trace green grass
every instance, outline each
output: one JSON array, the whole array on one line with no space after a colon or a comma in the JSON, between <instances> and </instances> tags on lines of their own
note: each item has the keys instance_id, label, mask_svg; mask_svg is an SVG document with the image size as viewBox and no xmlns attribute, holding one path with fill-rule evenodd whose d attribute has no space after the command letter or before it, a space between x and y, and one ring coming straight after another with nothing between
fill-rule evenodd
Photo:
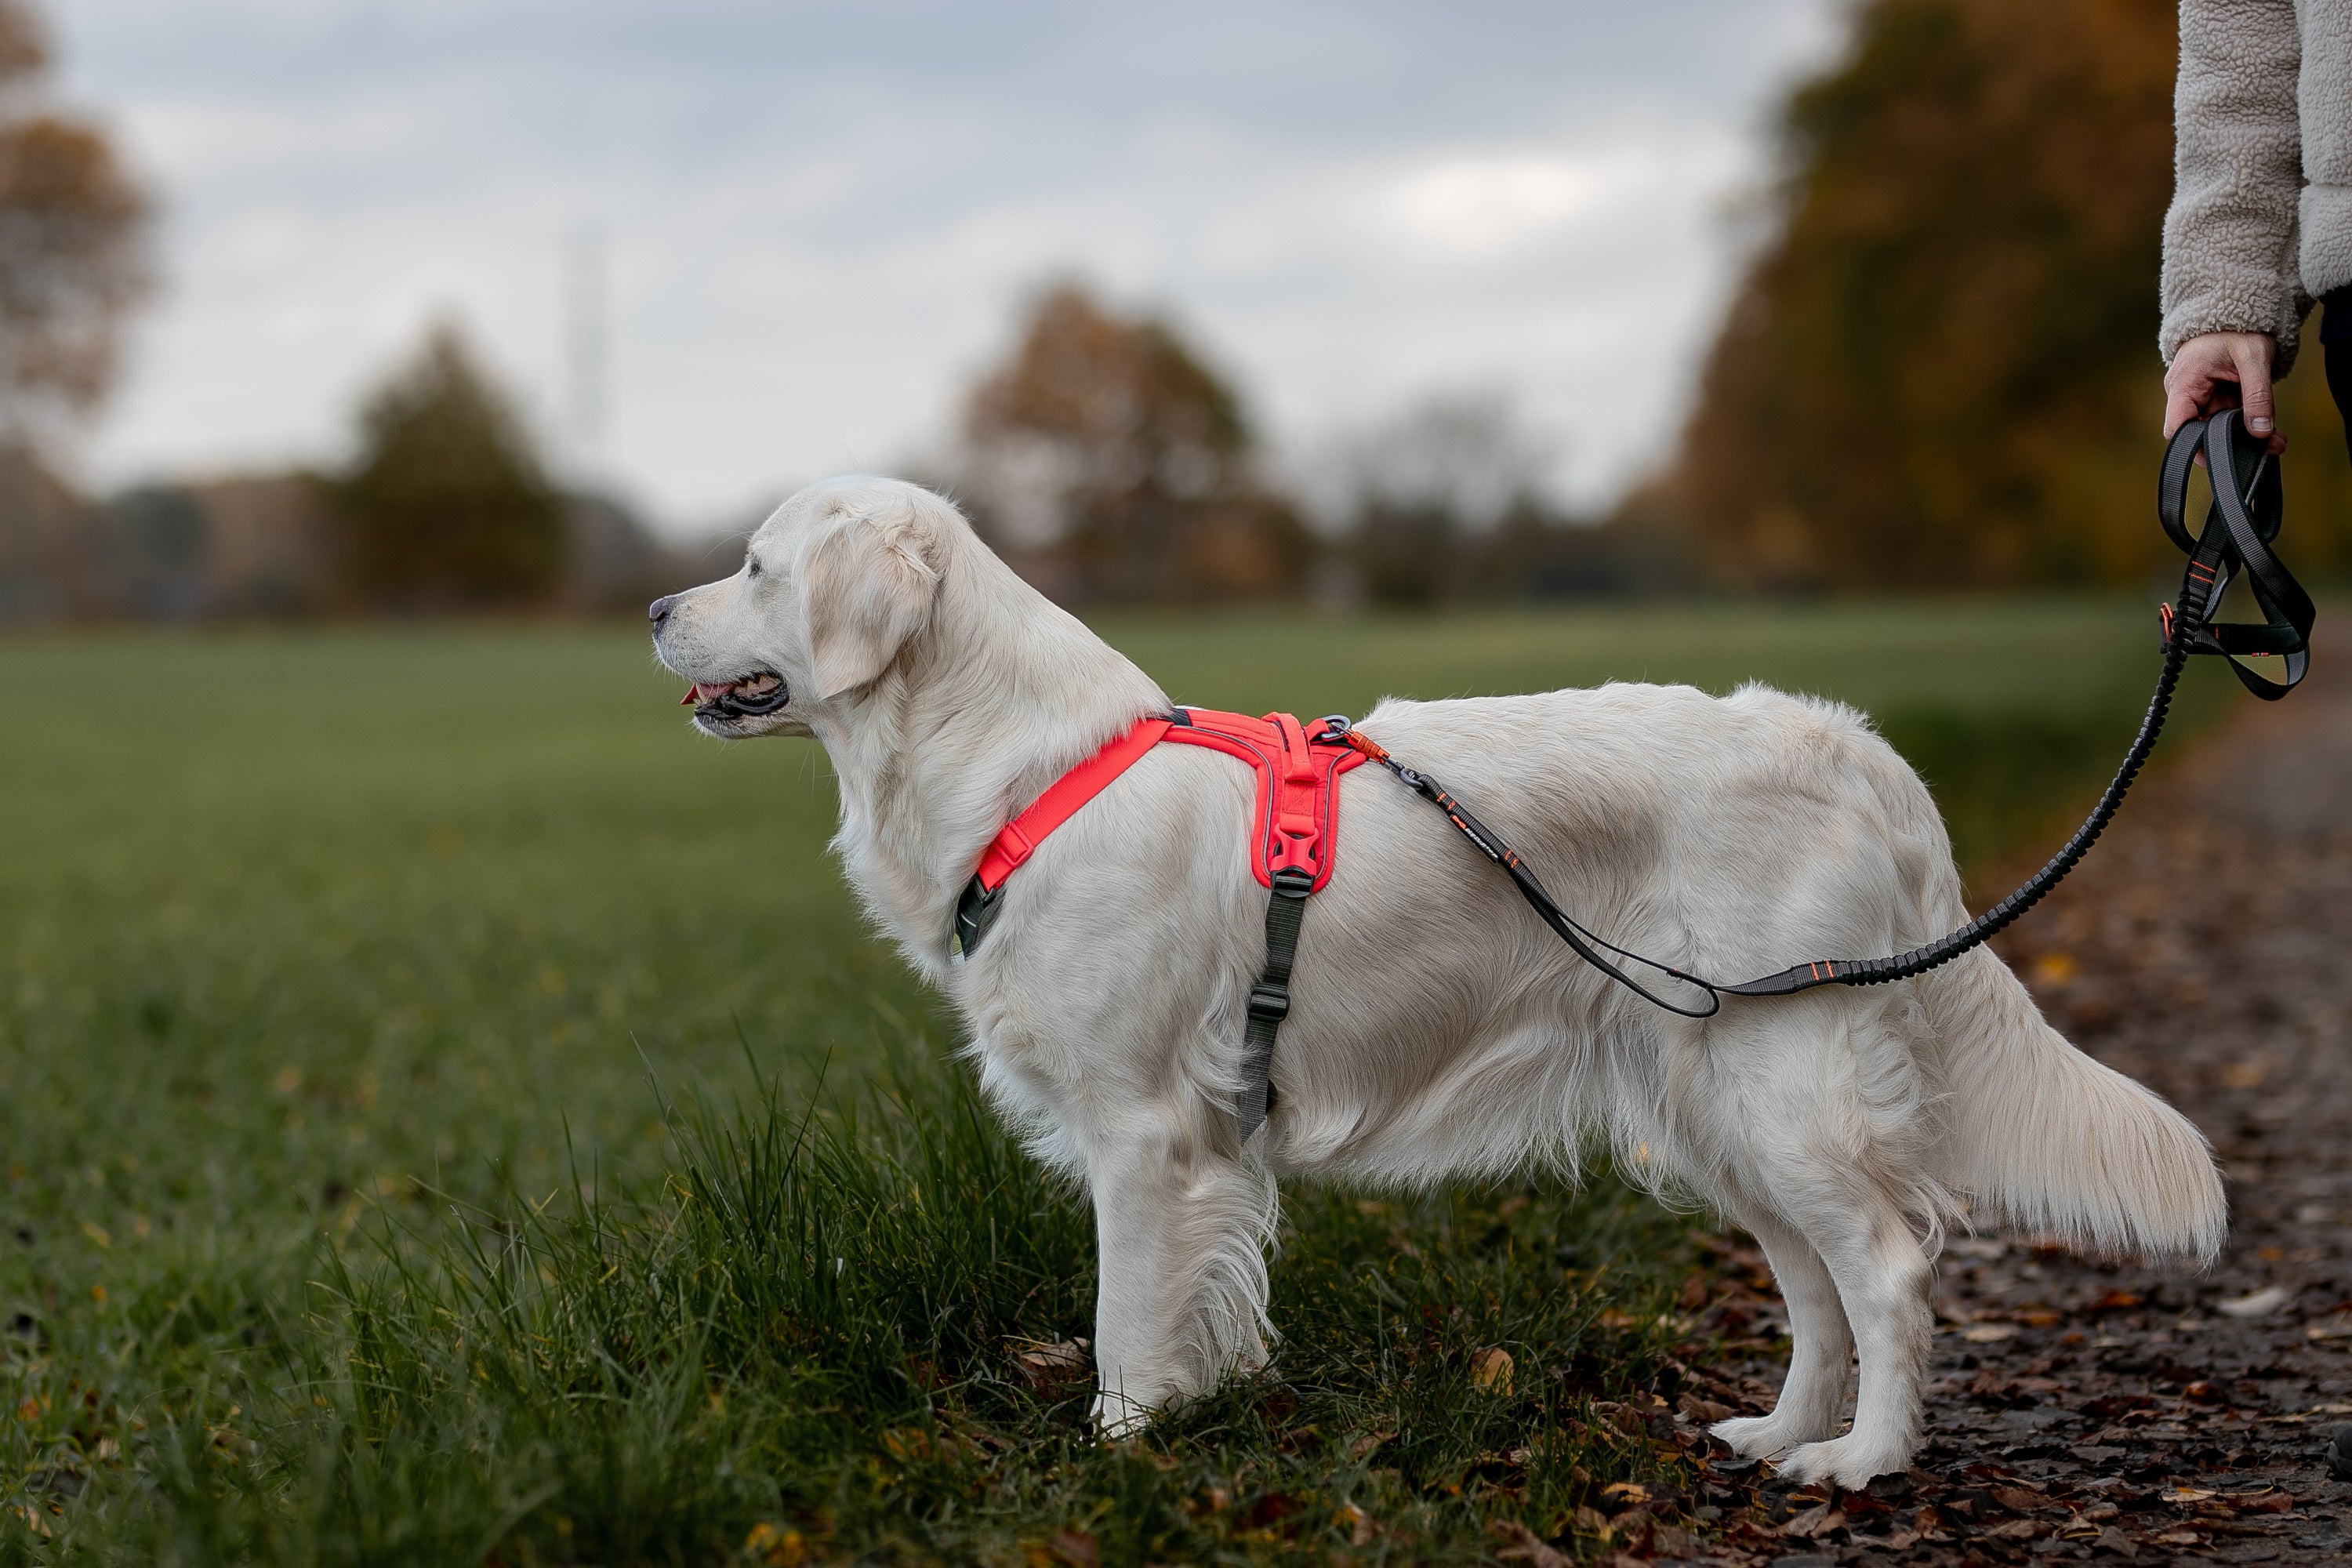
<instances>
[{"instance_id":1,"label":"green grass","mask_svg":"<svg viewBox=\"0 0 2352 1568\"><path fill-rule=\"evenodd\" d=\"M952 1023L865 932L824 850L833 795L820 756L794 743L722 749L688 735L633 627L420 628L74 636L0 641L0 1557L40 1562L679 1563L853 1555L1020 1563L1097 1552L1102 1562L1479 1557L1497 1512L1554 1535L1612 1479L1673 1486L1676 1461L1588 1409L1675 1379L1672 1289L1694 1266L1685 1225L1606 1182L1580 1195L1541 1180L1419 1199L1294 1192L1273 1310L1286 1340L1276 1366L1131 1446L1086 1443L1079 1391L1021 1381L1017 1351L1087 1333L1092 1237L1083 1207L1009 1147L949 1062ZM2101 601L1606 611L1431 620L1113 619L1104 628L1185 701L1360 713L1382 692L1438 696L1624 679L1778 681L1862 704L1936 783L1966 856L1980 861L2060 831L2128 736L2155 660L2143 609ZM1472 1386L1472 1352L1500 1344L1517 1363L1509 1392ZM2189 721L2219 710L2224 682L2200 670Z\"/></svg>"}]
</instances>

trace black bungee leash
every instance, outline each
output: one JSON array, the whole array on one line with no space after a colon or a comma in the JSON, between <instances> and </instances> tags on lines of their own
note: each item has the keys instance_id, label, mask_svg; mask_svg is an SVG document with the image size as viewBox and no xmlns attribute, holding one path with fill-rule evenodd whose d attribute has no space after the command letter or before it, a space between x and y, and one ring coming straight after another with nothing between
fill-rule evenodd
<instances>
[{"instance_id":1,"label":"black bungee leash","mask_svg":"<svg viewBox=\"0 0 2352 1568\"><path fill-rule=\"evenodd\" d=\"M2163 659L2154 693L2126 757L2088 818L2031 879L1963 928L1903 954L1864 960L1815 960L1740 984L1717 984L1610 942L1565 913L1516 853L1435 780L1397 761L1340 718L1326 719L1323 740L1345 740L1438 807L1479 852L1505 870L1538 917L1584 962L1652 1004L1685 1017L1712 1017L1727 995L1780 997L1825 984L1868 985L1910 978L1954 960L1989 940L2024 914L2079 863L2112 819L2158 738L2186 660L2192 655L2224 655L2245 689L2264 700L2276 700L2301 682L2308 668L2308 641L2315 613L2309 596L2269 549L2284 521L2279 467L2263 440L2245 434L2238 408L2183 425L2168 445L2160 472L2157 510L2165 532L2189 557L2178 604L2158 606ZM2231 578L2242 573L2264 618L2263 623L2214 624L2211 619ZM2201 533L2192 538L2184 523L2190 469L2201 452L2212 481L2212 499ZM1686 1006L1659 996L1602 953L1705 993L1705 1005ZM2284 659L2283 681L2259 675L2236 659L2274 657Z\"/></svg>"}]
</instances>

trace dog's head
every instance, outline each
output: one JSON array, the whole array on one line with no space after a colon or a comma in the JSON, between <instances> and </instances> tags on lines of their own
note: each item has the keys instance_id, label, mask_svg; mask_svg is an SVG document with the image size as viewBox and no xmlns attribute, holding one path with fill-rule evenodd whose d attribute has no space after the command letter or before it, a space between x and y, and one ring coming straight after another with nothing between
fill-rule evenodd
<instances>
[{"instance_id":1,"label":"dog's head","mask_svg":"<svg viewBox=\"0 0 2352 1568\"><path fill-rule=\"evenodd\" d=\"M813 733L809 720L863 690L882 676L931 616L953 513L947 501L913 485L878 479L845 477L809 486L783 503L757 531L735 575L656 601L649 609L656 656L688 682L697 727L721 738Z\"/></svg>"}]
</instances>

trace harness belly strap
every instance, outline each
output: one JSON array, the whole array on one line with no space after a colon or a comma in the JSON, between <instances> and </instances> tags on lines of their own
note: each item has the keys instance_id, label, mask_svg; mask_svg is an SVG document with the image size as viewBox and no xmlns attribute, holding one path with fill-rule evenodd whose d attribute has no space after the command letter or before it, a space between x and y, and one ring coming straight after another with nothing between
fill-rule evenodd
<instances>
[{"instance_id":1,"label":"harness belly strap","mask_svg":"<svg viewBox=\"0 0 2352 1568\"><path fill-rule=\"evenodd\" d=\"M1288 986L1306 898L1327 883L1335 864L1337 778L1369 759L1345 740L1346 721L1328 721L1312 736L1294 715L1280 712L1255 719L1238 713L1179 707L1171 715L1148 717L1054 784L993 839L957 903L954 935L957 952L969 959L994 921L1003 884L1047 837L1158 742L1175 742L1208 746L1251 763L1257 784L1251 847L1253 875L1270 890L1265 969L1250 993L1243 1053L1243 1082L1234 1110L1244 1142L1261 1125L1274 1100L1269 1068L1276 1037L1289 1007Z\"/></svg>"}]
</instances>

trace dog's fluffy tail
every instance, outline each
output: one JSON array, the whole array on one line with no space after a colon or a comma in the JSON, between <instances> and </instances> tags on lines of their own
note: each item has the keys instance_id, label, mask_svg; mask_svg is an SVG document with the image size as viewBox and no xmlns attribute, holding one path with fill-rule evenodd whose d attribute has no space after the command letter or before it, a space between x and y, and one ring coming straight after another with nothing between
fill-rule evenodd
<instances>
[{"instance_id":1,"label":"dog's fluffy tail","mask_svg":"<svg viewBox=\"0 0 2352 1568\"><path fill-rule=\"evenodd\" d=\"M2082 1054L2043 1020L2024 985L1990 952L1982 949L1922 978L1946 1087L1939 1173L1951 1189L1967 1196L1977 1212L2097 1252L2212 1260L2227 1228L2226 1200L2207 1140L2186 1118L2142 1085Z\"/></svg>"}]
</instances>

